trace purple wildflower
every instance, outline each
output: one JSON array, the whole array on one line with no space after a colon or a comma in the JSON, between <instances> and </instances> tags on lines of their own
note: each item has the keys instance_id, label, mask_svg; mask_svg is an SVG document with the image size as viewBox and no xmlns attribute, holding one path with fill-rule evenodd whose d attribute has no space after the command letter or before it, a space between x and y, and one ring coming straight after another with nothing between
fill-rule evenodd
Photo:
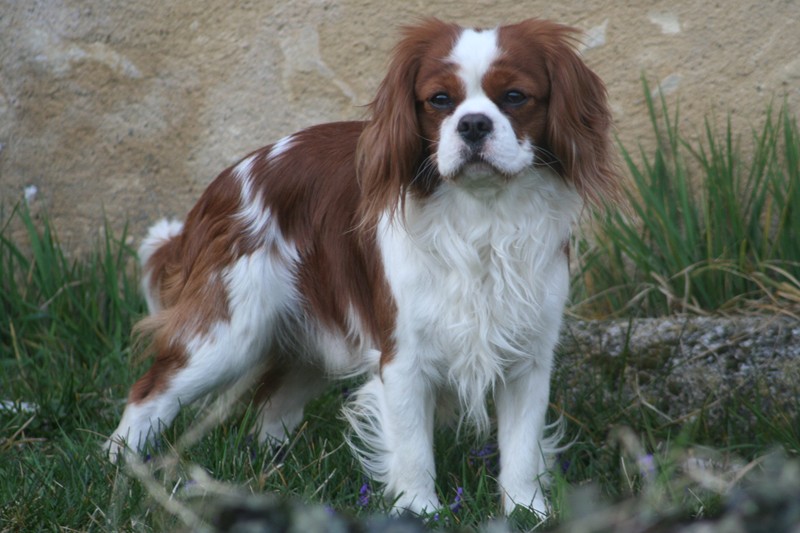
<instances>
[{"instance_id":1,"label":"purple wildflower","mask_svg":"<svg viewBox=\"0 0 800 533\"><path fill-rule=\"evenodd\" d=\"M499 455L496 443L489 443L478 449L471 449L467 458L469 466L479 468L483 467L490 474L497 474L498 470L498 463Z\"/></svg>"},{"instance_id":2,"label":"purple wildflower","mask_svg":"<svg viewBox=\"0 0 800 533\"><path fill-rule=\"evenodd\" d=\"M640 474L644 479L648 479L655 474L655 462L652 454L645 454L647 455L640 456L637 460L637 465L639 469Z\"/></svg>"},{"instance_id":3,"label":"purple wildflower","mask_svg":"<svg viewBox=\"0 0 800 533\"><path fill-rule=\"evenodd\" d=\"M358 505L362 507L366 507L369 503L371 490L370 489L369 484L365 482L361 487L359 492Z\"/></svg>"},{"instance_id":4,"label":"purple wildflower","mask_svg":"<svg viewBox=\"0 0 800 533\"><path fill-rule=\"evenodd\" d=\"M457 489L456 495L452 504L448 507L452 513L457 513L461 509L462 503L463 488L459 486Z\"/></svg>"}]
</instances>

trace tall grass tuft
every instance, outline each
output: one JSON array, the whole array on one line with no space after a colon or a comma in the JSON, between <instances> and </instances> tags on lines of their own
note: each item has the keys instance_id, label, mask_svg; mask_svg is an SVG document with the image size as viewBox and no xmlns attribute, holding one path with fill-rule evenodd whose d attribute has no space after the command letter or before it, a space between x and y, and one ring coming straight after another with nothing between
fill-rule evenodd
<instances>
[{"instance_id":1,"label":"tall grass tuft","mask_svg":"<svg viewBox=\"0 0 800 533\"><path fill-rule=\"evenodd\" d=\"M720 135L706 118L703 138L695 142L688 140L678 128L680 116L678 107L671 113L662 94L656 103L647 83L643 80L645 98L657 145L650 154L640 145L637 157L622 145L621 154L634 186L627 193L634 216L612 211L604 217L592 238L579 242L581 259L578 312L593 316L619 314L665 315L674 312L732 311L753 303L786 311L788 303L800 303L800 239L796 238L800 222L800 137L796 120L785 105L777 113L769 106L762 128L752 132L752 146L742 149L729 121Z\"/></svg>"},{"instance_id":2,"label":"tall grass tuft","mask_svg":"<svg viewBox=\"0 0 800 533\"><path fill-rule=\"evenodd\" d=\"M131 325L143 308L136 286L136 272L132 270L134 253L125 243L125 233L117 240L107 231L90 256L72 260L63 250L46 217L34 220L26 205L16 207L6 223L19 223L24 231L20 242L13 242L8 226L0 228L0 392L0 400L11 402L22 400L37 408L27 434L38 434L38 429L70 431L87 426L85 422L107 407L107 399L97 394L97 387L116 382L130 370L127 361Z\"/></svg>"}]
</instances>

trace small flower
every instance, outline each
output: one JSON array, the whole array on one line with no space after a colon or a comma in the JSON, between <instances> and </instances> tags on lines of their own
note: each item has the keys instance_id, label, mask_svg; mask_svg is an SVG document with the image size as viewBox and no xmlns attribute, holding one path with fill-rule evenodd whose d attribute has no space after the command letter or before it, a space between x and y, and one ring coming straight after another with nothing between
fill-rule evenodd
<instances>
[{"instance_id":1,"label":"small flower","mask_svg":"<svg viewBox=\"0 0 800 533\"><path fill-rule=\"evenodd\" d=\"M359 492L358 505L362 507L366 507L369 503L370 497L370 493L371 493L369 485L365 482L361 487Z\"/></svg>"},{"instance_id":2,"label":"small flower","mask_svg":"<svg viewBox=\"0 0 800 533\"><path fill-rule=\"evenodd\" d=\"M493 443L489 443L478 449L471 449L467 458L469 466L478 468L483 467L489 474L496 474L498 470L498 463L499 455L497 445Z\"/></svg>"},{"instance_id":3,"label":"small flower","mask_svg":"<svg viewBox=\"0 0 800 533\"><path fill-rule=\"evenodd\" d=\"M637 460L637 465L639 469L640 474L644 479L648 479L655 474L655 462L652 454L645 454L647 455L640 456Z\"/></svg>"},{"instance_id":4,"label":"small flower","mask_svg":"<svg viewBox=\"0 0 800 533\"><path fill-rule=\"evenodd\" d=\"M449 507L452 513L457 513L461 509L462 503L463 488L459 486L457 489L456 495L453 502Z\"/></svg>"}]
</instances>

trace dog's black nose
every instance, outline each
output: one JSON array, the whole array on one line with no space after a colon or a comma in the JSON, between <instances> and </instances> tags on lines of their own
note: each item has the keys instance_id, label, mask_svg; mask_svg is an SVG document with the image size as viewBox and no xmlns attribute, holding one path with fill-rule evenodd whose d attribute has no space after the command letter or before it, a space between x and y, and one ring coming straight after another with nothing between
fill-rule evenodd
<instances>
[{"instance_id":1,"label":"dog's black nose","mask_svg":"<svg viewBox=\"0 0 800 533\"><path fill-rule=\"evenodd\" d=\"M457 131L464 141L471 144L475 144L480 142L493 131L493 124L490 118L483 114L479 113L465 114L460 120L457 127Z\"/></svg>"}]
</instances>

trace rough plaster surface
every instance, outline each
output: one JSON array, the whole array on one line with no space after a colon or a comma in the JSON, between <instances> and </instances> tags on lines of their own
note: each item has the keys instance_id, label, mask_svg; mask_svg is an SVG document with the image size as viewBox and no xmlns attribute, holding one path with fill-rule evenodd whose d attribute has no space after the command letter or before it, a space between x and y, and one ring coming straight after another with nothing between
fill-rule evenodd
<instances>
[{"instance_id":1,"label":"rough plaster surface","mask_svg":"<svg viewBox=\"0 0 800 533\"><path fill-rule=\"evenodd\" d=\"M533 16L553 19L585 30L584 59L606 80L620 138L627 143L652 142L643 101L640 77L644 72L654 88L660 83L670 102L680 99L683 119L689 132L702 126L703 113L715 112L722 119L731 110L735 126L748 136L750 125L757 125L769 101L786 98L796 113L800 99L800 3L787 0L708 2L605 1L523 2L503 0L464 2L441 0L402 2L351 0L276 2L200 0L186 1L0 0L0 223L25 195L35 210L48 210L64 246L75 253L88 249L97 238L105 217L117 232L126 220L137 240L149 223L162 216L183 216L205 186L218 172L251 150L316 122L360 118L381 78L399 26L426 14L483 27Z\"/></svg>"},{"instance_id":2,"label":"rough plaster surface","mask_svg":"<svg viewBox=\"0 0 800 533\"><path fill-rule=\"evenodd\" d=\"M755 413L743 407L748 404L761 412L784 412L789 419L797 414L800 402L800 324L795 317L783 316L702 317L677 315L663 318L600 321L568 320L562 330L559 359L560 379L555 380L568 391L563 400L567 405L577 390L599 395L597 402L617 397L621 403L638 404L650 409L666 424L697 416L702 412L712 417L731 415L729 401L734 398L741 424L753 424ZM598 388L590 385L601 381L597 376L604 374L606 383L611 375L616 376L618 388Z\"/></svg>"}]
</instances>

